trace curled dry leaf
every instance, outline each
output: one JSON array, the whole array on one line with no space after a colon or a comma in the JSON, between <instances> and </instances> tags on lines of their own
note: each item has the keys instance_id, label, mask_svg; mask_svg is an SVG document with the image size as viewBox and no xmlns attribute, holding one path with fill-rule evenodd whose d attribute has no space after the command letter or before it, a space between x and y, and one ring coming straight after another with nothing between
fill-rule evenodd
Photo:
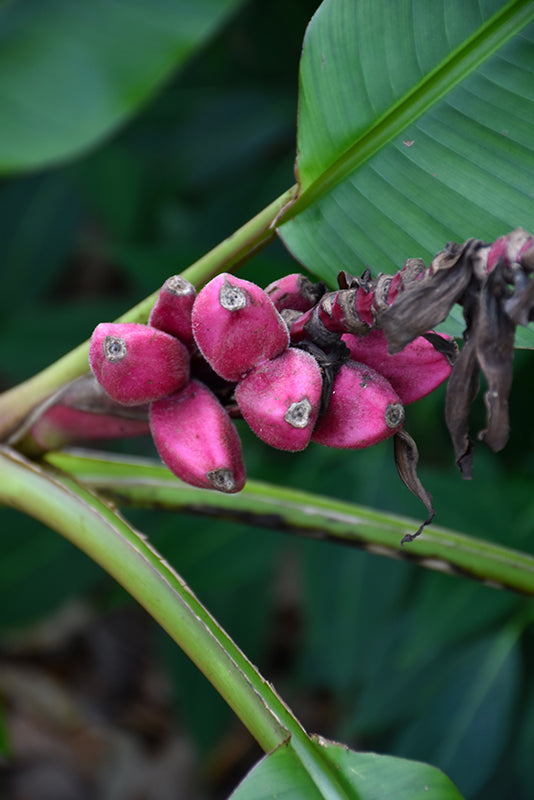
<instances>
[{"instance_id":1,"label":"curled dry leaf","mask_svg":"<svg viewBox=\"0 0 534 800\"><path fill-rule=\"evenodd\" d=\"M385 333L391 353L397 353L421 334L430 337L426 332L444 320L455 303L462 306L466 325L463 348L455 363L448 383L445 416L453 444L457 463L465 478L472 477L472 455L473 445L468 428L469 409L478 392L480 371L488 383L484 398L486 409L486 426L477 436L496 452L505 446L509 435L508 402L511 387L515 329L518 324L525 325L534 318L534 238L520 228L490 245L474 238L462 244L450 244L434 258L429 268L421 278L403 286L391 304L377 312L376 323Z\"/></svg>"},{"instance_id":2,"label":"curled dry leaf","mask_svg":"<svg viewBox=\"0 0 534 800\"><path fill-rule=\"evenodd\" d=\"M410 491L423 502L428 512L428 517L414 534L406 534L401 541L401 545L413 541L432 520L435 514L432 504L432 497L422 484L417 474L417 468L419 457L418 450L414 440L404 429L399 429L394 436L394 449L395 461L400 478Z\"/></svg>"}]
</instances>

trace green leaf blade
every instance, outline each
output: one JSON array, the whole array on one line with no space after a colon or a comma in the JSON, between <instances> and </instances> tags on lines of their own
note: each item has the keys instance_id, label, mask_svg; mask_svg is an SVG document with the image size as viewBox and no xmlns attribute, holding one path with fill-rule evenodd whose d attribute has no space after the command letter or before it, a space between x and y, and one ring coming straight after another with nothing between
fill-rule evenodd
<instances>
[{"instance_id":1,"label":"green leaf blade","mask_svg":"<svg viewBox=\"0 0 534 800\"><path fill-rule=\"evenodd\" d=\"M111 3L101 0L88 3L71 3L67 0L29 0L24 3L8 3L0 11L0 171L35 168L75 156L108 135L133 114L220 24L237 6L240 0L201 0L195 4L165 0L133 0L127 3Z\"/></svg>"},{"instance_id":2,"label":"green leaf blade","mask_svg":"<svg viewBox=\"0 0 534 800\"><path fill-rule=\"evenodd\" d=\"M491 777L509 739L514 707L517 702L520 683L520 662L518 641L521 631L520 626L511 624L496 634L470 644L460 651L444 670L444 678L441 690L426 705L425 714L406 727L400 737L399 748L405 754L437 764L453 778L466 794L474 797Z\"/></svg>"},{"instance_id":3,"label":"green leaf blade","mask_svg":"<svg viewBox=\"0 0 534 800\"><path fill-rule=\"evenodd\" d=\"M314 272L332 284L340 268L356 272L370 265L373 272L398 270L406 257L430 258L450 239L461 241L473 236L490 240L518 226L529 228L534 211L534 201L529 180L534 164L534 154L528 120L534 116L533 48L534 26L526 27L534 15L531 3L487 4L480 13L477 3L468 2L455 17L448 4L399 3L398 29L390 23L385 5L349 2L333 3L326 1L314 18L305 41L301 72L301 96L298 168L301 196L281 221L279 233L291 252ZM326 79L323 74L330 58L338 62ZM377 45L377 54L369 54L370 42ZM364 15L372 7L374 22Z\"/></svg>"},{"instance_id":4,"label":"green leaf blade","mask_svg":"<svg viewBox=\"0 0 534 800\"><path fill-rule=\"evenodd\" d=\"M357 797L361 800L410 800L461 800L461 795L451 781L437 769L422 763L371 753L357 753L346 747L319 739L314 739L316 747L335 768L346 785L348 797ZM303 798L310 800L329 800L327 796L311 783L306 772L300 769L290 748L283 745L258 763L231 796L231 800L267 800L273 798Z\"/></svg>"}]
</instances>

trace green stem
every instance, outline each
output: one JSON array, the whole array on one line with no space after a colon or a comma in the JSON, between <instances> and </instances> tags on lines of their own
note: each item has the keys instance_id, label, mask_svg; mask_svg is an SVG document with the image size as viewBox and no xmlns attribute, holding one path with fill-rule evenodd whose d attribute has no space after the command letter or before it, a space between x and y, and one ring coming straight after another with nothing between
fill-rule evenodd
<instances>
[{"instance_id":1,"label":"green stem","mask_svg":"<svg viewBox=\"0 0 534 800\"><path fill-rule=\"evenodd\" d=\"M199 601L183 580L144 538L97 496L66 475L52 474L9 448L0 446L0 502L23 511L59 532L99 564L131 594L171 636L202 671L239 717L266 753L287 741L325 798L332 800L357 800L354 792L348 792L334 768L277 694Z\"/></svg>"},{"instance_id":2,"label":"green stem","mask_svg":"<svg viewBox=\"0 0 534 800\"><path fill-rule=\"evenodd\" d=\"M302 491L248 480L243 491L236 495L229 495L192 488L179 481L163 466L149 460L93 454L49 453L46 458L52 464L71 473L84 483L122 504L196 513L285 531L294 534L360 547L379 555L412 561L426 568L449 572L482 581L489 585L502 587L528 595L534 595L534 557L503 546L432 525L415 542L403 547L400 543L402 537L419 526L416 521Z\"/></svg>"},{"instance_id":3,"label":"green stem","mask_svg":"<svg viewBox=\"0 0 534 800\"><path fill-rule=\"evenodd\" d=\"M220 272L234 270L276 237L275 224L279 215L295 198L298 189L293 186L232 235L184 271L183 276L198 287ZM33 409L52 395L61 387L88 372L88 340L33 377L0 395L0 441L5 441L18 427ZM118 322L138 322L145 323L157 296L155 292L121 316Z\"/></svg>"}]
</instances>

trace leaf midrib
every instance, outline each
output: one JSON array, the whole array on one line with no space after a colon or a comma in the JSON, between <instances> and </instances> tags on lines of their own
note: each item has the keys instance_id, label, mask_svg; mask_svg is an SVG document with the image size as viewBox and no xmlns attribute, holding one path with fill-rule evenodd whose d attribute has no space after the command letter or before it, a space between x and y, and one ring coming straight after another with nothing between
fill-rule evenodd
<instances>
[{"instance_id":1,"label":"leaf midrib","mask_svg":"<svg viewBox=\"0 0 534 800\"><path fill-rule=\"evenodd\" d=\"M279 226L292 219L333 189L366 162L439 101L534 19L534 3L530 0L513 0L485 23L474 33L456 48L418 83L383 114L345 151L316 179L300 190L296 200L284 210L278 221Z\"/></svg>"}]
</instances>

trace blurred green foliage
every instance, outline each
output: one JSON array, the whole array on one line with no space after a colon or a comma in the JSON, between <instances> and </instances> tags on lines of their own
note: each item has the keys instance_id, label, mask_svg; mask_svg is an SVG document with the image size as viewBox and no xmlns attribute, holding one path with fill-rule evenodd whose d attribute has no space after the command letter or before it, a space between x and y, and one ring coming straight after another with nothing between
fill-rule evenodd
<instances>
[{"instance_id":1,"label":"blurred green foliage","mask_svg":"<svg viewBox=\"0 0 534 800\"><path fill-rule=\"evenodd\" d=\"M424 760L443 768L468 798L527 800L534 795L532 744L534 740L534 647L532 602L475 583L330 544L292 539L277 533L193 517L126 511L128 517L148 535L300 717L306 727L359 748ZM293 182L298 60L304 29L316 5L315 0L248 2L133 121L82 157L61 167L4 178L0 184L0 293L4 300L0 326L0 386L5 389L50 363L84 339L99 321L111 320L245 222ZM443 421L443 390L409 408L407 426L421 451L421 478L433 495L439 524L531 551L534 531L533 442L530 413L533 388L532 353L518 352L511 410L512 439L502 455L476 448L474 481L460 481ZM4 631L37 621L68 600L80 595L104 609L127 599L98 568L61 538L18 513L1 509L0 616ZM271 451L240 426L250 477L301 487L397 513L422 516L422 510L397 479L390 441L364 452L346 453L315 447L294 455ZM231 723L232 715L201 675L162 635L162 651L175 682L177 709L204 755L209 755ZM249 262L242 274L262 285L298 267L277 243ZM150 441L125 442L128 451L154 455ZM400 264L412 253L398 253Z\"/></svg>"}]
</instances>

